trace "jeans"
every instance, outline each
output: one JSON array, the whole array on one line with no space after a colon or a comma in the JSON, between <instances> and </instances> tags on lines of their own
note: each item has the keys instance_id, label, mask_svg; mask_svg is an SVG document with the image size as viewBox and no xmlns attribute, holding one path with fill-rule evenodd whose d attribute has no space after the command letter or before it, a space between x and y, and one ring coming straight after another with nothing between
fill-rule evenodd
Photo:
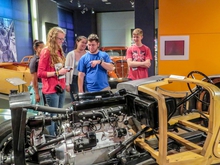
<instances>
[{"instance_id":1,"label":"jeans","mask_svg":"<svg viewBox=\"0 0 220 165\"><path fill-rule=\"evenodd\" d=\"M56 94L58 93L49 94L45 94L46 102L50 107L64 108L63 107L63 106L65 99L65 89L63 93ZM49 132L50 135L56 135L56 126L55 122L52 121L51 124L52 125L47 127L47 128ZM57 115L55 113L51 113L50 116L52 117Z\"/></svg>"},{"instance_id":2,"label":"jeans","mask_svg":"<svg viewBox=\"0 0 220 165\"><path fill-rule=\"evenodd\" d=\"M72 84L70 84L70 96L72 101L75 101L75 99L73 95L78 93L78 76L74 75L73 74L72 80Z\"/></svg>"},{"instance_id":3,"label":"jeans","mask_svg":"<svg viewBox=\"0 0 220 165\"><path fill-rule=\"evenodd\" d=\"M38 91L40 98L40 102L36 102L35 97L35 93L33 85L28 86L28 90L30 93L31 104L33 105L37 105L35 104L40 105L45 105L45 97L43 93L42 92L42 83L40 82L38 82ZM38 112L31 109L28 109L29 112L37 113Z\"/></svg>"}]
</instances>

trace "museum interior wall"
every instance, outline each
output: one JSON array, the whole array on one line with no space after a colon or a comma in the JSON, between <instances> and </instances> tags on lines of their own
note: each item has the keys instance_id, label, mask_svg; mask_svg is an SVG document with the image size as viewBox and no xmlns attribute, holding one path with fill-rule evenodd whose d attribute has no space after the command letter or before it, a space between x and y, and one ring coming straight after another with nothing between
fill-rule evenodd
<instances>
[{"instance_id":1,"label":"museum interior wall","mask_svg":"<svg viewBox=\"0 0 220 165\"><path fill-rule=\"evenodd\" d=\"M58 11L57 4L51 1L47 1L43 0L44 1L35 1L36 3L36 7L37 11L38 27L36 30L38 31L39 35L39 40L43 40L46 44L46 29L45 24L46 22L49 23L56 25L58 25ZM32 12L33 10L33 5L32 7ZM49 10L48 8L49 6ZM33 1L32 2L33 4Z\"/></svg>"},{"instance_id":2,"label":"museum interior wall","mask_svg":"<svg viewBox=\"0 0 220 165\"><path fill-rule=\"evenodd\" d=\"M32 54L33 53L32 42L32 33L30 23L30 16L28 12L28 7L27 0L20 0L16 1L10 0L0 0L0 11L1 33L1 44L4 48L1 49L1 57L0 62L4 62L4 59L2 59L3 54L6 58L9 56L13 55L15 61L19 61L21 60L23 56ZM8 36L9 32L11 37Z\"/></svg>"},{"instance_id":3,"label":"museum interior wall","mask_svg":"<svg viewBox=\"0 0 220 165\"><path fill-rule=\"evenodd\" d=\"M189 60L161 60L161 55L165 54L159 49L158 60L158 74L167 75L172 74L183 75L187 75L190 71L194 70L198 70L208 75L220 74L219 60L220 48L220 20L219 18L220 12L219 8L220 4L220 0L205 0L201 1L183 0L163 0L159 2L159 21L158 33L159 47L161 43L160 41L160 37L167 36L189 36Z\"/></svg>"},{"instance_id":4,"label":"museum interior wall","mask_svg":"<svg viewBox=\"0 0 220 165\"><path fill-rule=\"evenodd\" d=\"M97 13L97 24L98 34L101 40L101 45L104 46L130 46L131 44L131 32L133 28L134 30L134 11L129 11L127 12L113 12L101 13Z\"/></svg>"},{"instance_id":5,"label":"museum interior wall","mask_svg":"<svg viewBox=\"0 0 220 165\"><path fill-rule=\"evenodd\" d=\"M69 37L68 42L69 51L73 49L74 45L74 40L76 36L83 35L87 36L92 33L97 33L101 36L101 45L111 46L116 44L122 46L129 46L131 42L130 30L134 28L134 19L133 12L116 12L111 14L109 13L100 13L92 14L88 12L82 15L80 11L67 11L64 9L58 7L57 4L49 0L40 0L42 1L32 0L30 2L30 8L28 8L28 1L24 0L19 0L15 1L11 0L3 1L5 0L0 0L0 17L10 19L13 21L14 25L16 46L15 51L17 50L17 61L19 62L24 56L33 54L32 43L34 39L44 40L42 41L46 42L46 30L45 23L49 23L52 25L58 25L67 29L67 37ZM111 20L117 25L113 26L108 24L110 28L103 27L103 23L106 23L106 18L99 15L112 15L113 14L115 19ZM97 27L97 19L99 23L99 25L102 24L99 29ZM123 27L121 22L127 21L127 24L123 24ZM72 15L72 21L71 23L69 16ZM33 6L33 2L35 2L36 10ZM61 14L67 12L70 14ZM107 37L105 33L109 33ZM102 29L106 28L106 31ZM68 26L71 24L72 27ZM100 31L98 33L97 29ZM103 32L105 34L100 34ZM109 19L109 16L106 17ZM62 18L66 18L65 20ZM124 21L121 19L125 19Z\"/></svg>"},{"instance_id":6,"label":"museum interior wall","mask_svg":"<svg viewBox=\"0 0 220 165\"><path fill-rule=\"evenodd\" d=\"M73 12L74 16L74 29L75 37L79 36L80 35L88 36L92 33L96 33L97 35L97 25L96 27L97 22L96 18L96 14L97 13L93 14L90 12L86 12L83 14L82 15L81 11L75 11Z\"/></svg>"}]
</instances>

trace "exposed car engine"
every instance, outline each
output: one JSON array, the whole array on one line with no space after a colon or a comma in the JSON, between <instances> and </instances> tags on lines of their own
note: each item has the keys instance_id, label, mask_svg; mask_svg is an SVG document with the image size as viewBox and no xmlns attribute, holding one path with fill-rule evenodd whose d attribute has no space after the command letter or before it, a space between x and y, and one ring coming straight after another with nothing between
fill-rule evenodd
<instances>
[{"instance_id":1,"label":"exposed car engine","mask_svg":"<svg viewBox=\"0 0 220 165\"><path fill-rule=\"evenodd\" d=\"M0 124L0 165L106 165L131 165L142 164L146 161L153 160L160 165L186 165L190 164L199 165L207 165L220 163L220 129L219 111L220 103L220 89L214 85L212 79L201 72L197 71L191 71L187 77L171 76L155 76L144 79L125 82L117 84L117 92L106 91L78 94L74 97L77 101L73 102L70 108L64 109L30 104L30 93L18 93L12 90L9 96L9 101L12 119L4 122ZM56 124L56 135L49 135L47 129L54 121ZM167 86L171 87L181 85L189 88L187 90L179 91L166 89ZM203 82L194 78L195 73L204 77ZM38 112L34 115L28 115L28 108ZM57 116L50 117L50 113L55 113Z\"/></svg>"},{"instance_id":2,"label":"exposed car engine","mask_svg":"<svg viewBox=\"0 0 220 165\"><path fill-rule=\"evenodd\" d=\"M26 132L18 130L19 134L23 133L28 136L21 140L22 136L18 136L18 143L25 142L24 152L25 162L29 162L33 164L56 164L63 165L68 164L81 165L98 164L96 165L107 164L125 164L132 160L135 160L141 156L145 155L137 151L137 149L130 144L134 138L128 130L129 123L132 119L132 117L126 114L126 102L124 97L125 91L123 90L115 94L109 91L90 93L76 95L77 99L69 109L61 109L42 106L34 106L28 104L28 93L10 94L10 104L12 111L12 118L14 111L18 116L17 112L26 113L27 108L31 108L43 113L29 117L25 124ZM10 151L8 153L4 152L1 156L2 158L1 163L5 164L22 163L14 158L14 152ZM56 136L47 135L47 128L52 122L56 122L57 126ZM50 117L49 113L56 113L59 115L52 117ZM19 123L21 127L18 117L15 122ZM22 118L24 119L24 115L21 115ZM20 152L17 153L19 156Z\"/></svg>"}]
</instances>

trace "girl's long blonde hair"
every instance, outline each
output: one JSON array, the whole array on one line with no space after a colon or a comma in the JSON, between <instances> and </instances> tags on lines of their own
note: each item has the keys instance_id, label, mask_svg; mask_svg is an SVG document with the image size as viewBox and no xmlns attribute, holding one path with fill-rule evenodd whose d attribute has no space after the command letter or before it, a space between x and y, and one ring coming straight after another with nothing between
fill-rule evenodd
<instances>
[{"instance_id":1,"label":"girl's long blonde hair","mask_svg":"<svg viewBox=\"0 0 220 165\"><path fill-rule=\"evenodd\" d=\"M58 33L61 33L65 34L64 30L62 28L58 27L54 27L50 29L47 36L47 41L46 45L48 48L50 52L50 56L51 64L50 64L53 68L54 64L58 63L62 63L64 66L65 62L65 56L63 51L62 46L58 45L56 42L56 38ZM61 52L61 58L58 54L59 49Z\"/></svg>"}]
</instances>

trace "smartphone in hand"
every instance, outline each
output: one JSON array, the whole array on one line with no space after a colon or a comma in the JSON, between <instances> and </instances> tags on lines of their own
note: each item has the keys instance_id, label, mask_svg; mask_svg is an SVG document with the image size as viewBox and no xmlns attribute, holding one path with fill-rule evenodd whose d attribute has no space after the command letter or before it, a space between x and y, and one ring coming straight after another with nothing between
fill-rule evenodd
<instances>
[{"instance_id":1,"label":"smartphone in hand","mask_svg":"<svg viewBox=\"0 0 220 165\"><path fill-rule=\"evenodd\" d=\"M68 72L72 70L73 68L70 66L65 66L64 68L68 70Z\"/></svg>"}]
</instances>

